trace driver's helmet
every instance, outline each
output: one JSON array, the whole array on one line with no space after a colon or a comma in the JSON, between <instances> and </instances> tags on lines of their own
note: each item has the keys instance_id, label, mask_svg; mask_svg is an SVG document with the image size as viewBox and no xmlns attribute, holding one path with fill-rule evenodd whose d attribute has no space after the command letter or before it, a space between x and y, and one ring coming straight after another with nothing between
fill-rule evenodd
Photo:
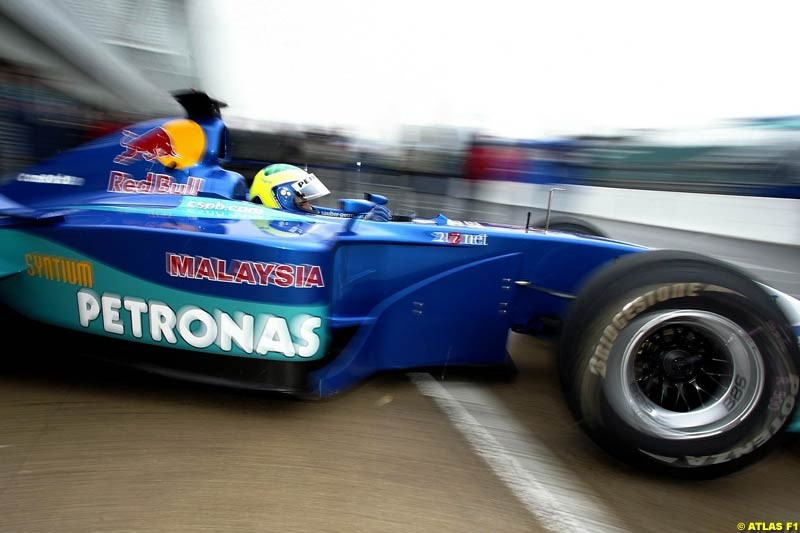
<instances>
[{"instance_id":1,"label":"driver's helmet","mask_svg":"<svg viewBox=\"0 0 800 533\"><path fill-rule=\"evenodd\" d=\"M250 191L250 199L267 207L309 212L313 209L307 202L324 196L331 193L320 179L296 166L288 164L272 164L262 169L254 176Z\"/></svg>"}]
</instances>

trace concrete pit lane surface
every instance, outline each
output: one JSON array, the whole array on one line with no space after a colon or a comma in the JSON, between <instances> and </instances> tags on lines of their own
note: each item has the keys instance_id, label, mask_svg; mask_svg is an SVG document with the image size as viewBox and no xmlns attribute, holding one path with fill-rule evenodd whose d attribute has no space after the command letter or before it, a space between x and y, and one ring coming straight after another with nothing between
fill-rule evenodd
<instances>
[{"instance_id":1,"label":"concrete pit lane surface","mask_svg":"<svg viewBox=\"0 0 800 533\"><path fill-rule=\"evenodd\" d=\"M190 384L62 354L2 360L0 377L0 532L22 532L225 531L391 532L540 531L736 531L738 522L797 521L796 481L800 468L800 448L794 443L741 473L709 482L682 482L656 479L621 465L599 450L572 422L558 387L551 344L512 333L509 344L520 370L512 381L458 375L402 374L381 376L331 400L311 401Z\"/></svg>"}]
</instances>

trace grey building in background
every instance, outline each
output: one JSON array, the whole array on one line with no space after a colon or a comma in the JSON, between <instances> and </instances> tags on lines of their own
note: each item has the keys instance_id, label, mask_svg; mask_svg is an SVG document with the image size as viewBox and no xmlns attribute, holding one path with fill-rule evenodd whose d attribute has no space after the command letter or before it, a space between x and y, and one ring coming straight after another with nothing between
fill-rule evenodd
<instances>
[{"instance_id":1,"label":"grey building in background","mask_svg":"<svg viewBox=\"0 0 800 533\"><path fill-rule=\"evenodd\" d=\"M184 113L169 93L174 91L199 86L191 44L185 0L3 0L0 4L0 99L0 175L6 175L44 158L140 119Z\"/></svg>"},{"instance_id":2,"label":"grey building in background","mask_svg":"<svg viewBox=\"0 0 800 533\"><path fill-rule=\"evenodd\" d=\"M196 86L198 81L191 49L185 2L178 0L5 0L0 3L0 29L4 36L0 48L0 58L34 74L50 87L88 105L101 109L155 115L180 111L170 96L170 91Z\"/></svg>"}]
</instances>

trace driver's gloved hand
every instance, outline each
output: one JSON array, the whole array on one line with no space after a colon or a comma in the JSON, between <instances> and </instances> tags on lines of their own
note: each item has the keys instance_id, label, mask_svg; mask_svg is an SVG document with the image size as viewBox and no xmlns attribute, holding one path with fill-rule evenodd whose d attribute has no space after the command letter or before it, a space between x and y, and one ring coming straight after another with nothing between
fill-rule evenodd
<instances>
[{"instance_id":1,"label":"driver's gloved hand","mask_svg":"<svg viewBox=\"0 0 800 533\"><path fill-rule=\"evenodd\" d=\"M387 222L393 218L389 209L383 205L376 205L364 216L365 220L369 220L376 221Z\"/></svg>"}]
</instances>

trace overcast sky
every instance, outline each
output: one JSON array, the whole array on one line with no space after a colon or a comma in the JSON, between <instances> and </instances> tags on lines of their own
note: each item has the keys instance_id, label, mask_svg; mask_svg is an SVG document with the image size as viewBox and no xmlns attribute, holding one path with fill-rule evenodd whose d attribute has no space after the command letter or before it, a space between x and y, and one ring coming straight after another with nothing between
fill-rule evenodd
<instances>
[{"instance_id":1,"label":"overcast sky","mask_svg":"<svg viewBox=\"0 0 800 533\"><path fill-rule=\"evenodd\" d=\"M387 135L397 124L451 124L481 128L492 133L522 137L537 137L567 133L607 133L621 128L678 127L709 123L722 118L800 114L800 71L796 55L799 1L662 1L486 0L482 1L390 0L194 0L191 21L201 39L195 43L200 73L209 92L230 103L225 115L297 123L350 126L373 135Z\"/></svg>"}]
</instances>

